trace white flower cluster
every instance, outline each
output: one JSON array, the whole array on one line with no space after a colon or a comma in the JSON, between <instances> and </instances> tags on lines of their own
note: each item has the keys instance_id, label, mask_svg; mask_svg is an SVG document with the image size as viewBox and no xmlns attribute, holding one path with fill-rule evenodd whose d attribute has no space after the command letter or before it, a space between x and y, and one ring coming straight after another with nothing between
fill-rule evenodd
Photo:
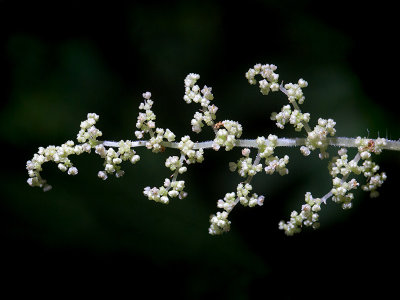
<instances>
[{"instance_id":1,"label":"white flower cluster","mask_svg":"<svg viewBox=\"0 0 400 300\"><path fill-rule=\"evenodd\" d=\"M229 213L234 207L236 204L236 195L233 191L232 193L226 193L224 199L220 199L217 201L217 205L218 207L223 209L227 212Z\"/></svg>"},{"instance_id":2,"label":"white flower cluster","mask_svg":"<svg viewBox=\"0 0 400 300\"><path fill-rule=\"evenodd\" d=\"M143 194L148 197L149 200L151 200L165 204L169 204L169 197L173 198L179 196L180 200L181 199L185 198L187 194L183 190L185 186L185 185L184 181L172 181L172 182L168 179L164 180L164 185L159 188L153 187L154 188L146 187L144 190Z\"/></svg>"},{"instance_id":3,"label":"white flower cluster","mask_svg":"<svg viewBox=\"0 0 400 300\"><path fill-rule=\"evenodd\" d=\"M267 95L271 91L276 92L274 91L279 91L279 85L278 83L279 75L273 72L277 70L277 66L270 64L261 65L263 64L257 64L253 66L255 67L249 69L245 75L249 83L253 85L257 83L257 81L255 78L256 75L261 75L263 79L259 81L260 90L263 95Z\"/></svg>"},{"instance_id":4,"label":"white flower cluster","mask_svg":"<svg viewBox=\"0 0 400 300\"><path fill-rule=\"evenodd\" d=\"M223 212L219 212L218 211L216 215L211 215L210 217L210 221L209 234L214 235L218 235L224 233L222 232L227 232L230 230L230 226L231 222L228 219L228 212L224 211Z\"/></svg>"},{"instance_id":5,"label":"white flower cluster","mask_svg":"<svg viewBox=\"0 0 400 300\"><path fill-rule=\"evenodd\" d=\"M362 169L359 165L358 167L357 161L354 160L348 161L347 149L345 148L341 148L338 152L339 156L333 157L331 162L328 166L329 172L333 179L339 175L343 176L347 176L352 173L358 175L361 173Z\"/></svg>"},{"instance_id":6,"label":"white flower cluster","mask_svg":"<svg viewBox=\"0 0 400 300\"><path fill-rule=\"evenodd\" d=\"M97 143L97 137L102 136L102 132L99 130L94 126L100 117L97 114L93 113L88 113L87 116L87 120L81 122L80 127L81 128L77 136L77 141L80 143L85 143L87 140L91 147L93 147L98 144Z\"/></svg>"},{"instance_id":7,"label":"white flower cluster","mask_svg":"<svg viewBox=\"0 0 400 300\"><path fill-rule=\"evenodd\" d=\"M386 175L383 171L381 174L377 174L380 166L371 161L371 152L380 154L381 148L387 142L383 139L379 139L375 141L366 139L362 139L359 137L355 140L360 144L358 148L360 158L364 160L361 166L358 165L358 161L354 160L354 159L348 162L347 150L344 148L339 150L338 153L340 157L334 157L329 167L330 173L333 178L333 187L331 191L333 195L332 199L334 202L341 203L343 209L348 209L352 207L353 194L347 192L356 188L360 185L354 178L347 182L345 179L352 173L358 175L362 173L366 179L366 184L362 186L362 190L370 192L370 197L376 197L380 194L376 189L381 186L386 179ZM342 174L342 179L337 176ZM379 144L376 147L375 144Z\"/></svg>"},{"instance_id":8,"label":"white flower cluster","mask_svg":"<svg viewBox=\"0 0 400 300\"><path fill-rule=\"evenodd\" d=\"M274 152L274 150L277 144L277 141L278 139L276 135L269 134L271 135L268 136L268 140L265 139L265 137L258 137L256 140L256 141L258 148L259 153L261 158L267 158L271 156Z\"/></svg>"},{"instance_id":9,"label":"white flower cluster","mask_svg":"<svg viewBox=\"0 0 400 300\"><path fill-rule=\"evenodd\" d=\"M163 128L156 128L155 133L146 143L146 148L151 150L156 153L158 152L162 152L164 149L162 145L163 140L165 139L169 142L171 142L175 140L175 134L174 134L168 129L164 130Z\"/></svg>"},{"instance_id":10,"label":"white flower cluster","mask_svg":"<svg viewBox=\"0 0 400 300\"><path fill-rule=\"evenodd\" d=\"M362 186L362 190L365 191L369 191L370 193L370 197L373 198L377 197L379 196L379 192L376 189L382 185L387 178L387 176L385 172L383 172L379 174L373 174L375 175L369 177L366 184Z\"/></svg>"},{"instance_id":11,"label":"white flower cluster","mask_svg":"<svg viewBox=\"0 0 400 300\"><path fill-rule=\"evenodd\" d=\"M295 234L300 232L303 225L308 227L312 226L316 230L320 225L318 221L319 216L318 212L322 209L320 206L322 202L320 198L313 198L310 192L305 193L305 200L306 204L302 205L301 212L293 211L291 214L290 220L286 223L284 221L280 221L279 225L279 229L284 230L286 235L291 236Z\"/></svg>"},{"instance_id":12,"label":"white flower cluster","mask_svg":"<svg viewBox=\"0 0 400 300\"><path fill-rule=\"evenodd\" d=\"M296 131L301 131L304 126L309 123L310 117L310 113L302 113L297 104L303 104L305 98L302 89L303 88L308 86L308 82L303 79L299 79L297 84L289 83L280 89L288 96L289 101L294 107L293 111L290 105L286 105L282 107L281 112L278 113L274 112L271 115L271 120L275 120L278 128L283 129L285 124L289 123L293 125Z\"/></svg>"},{"instance_id":13,"label":"white flower cluster","mask_svg":"<svg viewBox=\"0 0 400 300\"><path fill-rule=\"evenodd\" d=\"M189 136L184 136L178 144L178 148L181 152L181 157L175 156L171 156L166 159L165 166L174 172L172 180L165 178L164 185L159 188L155 187L151 188L147 186L144 190L144 194L149 198L147 199L152 200L166 204L169 203L169 197L173 198L178 196L181 200L186 197L187 193L183 190L185 185L185 181L177 181L176 178L178 174L182 174L186 172L188 167L184 166L184 161L187 164L197 163L201 163L204 159L204 150L202 149L196 150L198 151L193 150L194 142L191 141Z\"/></svg>"},{"instance_id":14,"label":"white flower cluster","mask_svg":"<svg viewBox=\"0 0 400 300\"><path fill-rule=\"evenodd\" d=\"M359 184L355 178L354 180L354 178L347 182L344 180L337 177L335 177L332 181L333 187L331 191L333 195L332 200L337 203L341 203L343 209L350 209L352 206L352 201L354 197L353 193L349 193L350 190L355 189L359 186Z\"/></svg>"},{"instance_id":15,"label":"white flower cluster","mask_svg":"<svg viewBox=\"0 0 400 300\"><path fill-rule=\"evenodd\" d=\"M292 111L290 105L286 105L282 107L281 112L278 113L274 112L271 115L270 119L276 121L277 128L284 129L284 125L289 122Z\"/></svg>"},{"instance_id":16,"label":"white flower cluster","mask_svg":"<svg viewBox=\"0 0 400 300\"><path fill-rule=\"evenodd\" d=\"M242 127L238 122L229 120L225 120L221 122L224 128L218 129L216 136L213 142L213 149L218 151L221 146L225 147L226 152L227 151L234 149L233 148L236 144L236 138L240 138L240 137L242 133Z\"/></svg>"},{"instance_id":17,"label":"white flower cluster","mask_svg":"<svg viewBox=\"0 0 400 300\"><path fill-rule=\"evenodd\" d=\"M302 131L300 130L304 127L304 123L308 123L310 119L310 114L308 113L302 113L298 110L295 109L291 114L289 121L295 128L295 131Z\"/></svg>"},{"instance_id":18,"label":"white flower cluster","mask_svg":"<svg viewBox=\"0 0 400 300\"><path fill-rule=\"evenodd\" d=\"M192 103L190 102L199 103L202 107L201 111L195 113L193 119L191 120L192 130L197 133L201 132L203 126L204 126L203 122L207 125L213 127L216 114L218 107L214 105L210 105L210 103L214 98L211 87L204 86L202 90L196 83L200 76L197 74L191 73L184 79L185 87L185 94L183 98L187 104Z\"/></svg>"},{"instance_id":19,"label":"white flower cluster","mask_svg":"<svg viewBox=\"0 0 400 300\"><path fill-rule=\"evenodd\" d=\"M140 112L137 118L136 128L140 130L135 131L135 134L138 139L143 139L144 133L148 133L150 135L150 139L146 143L146 148L151 150L155 153L164 151L164 146L163 148L162 143L165 139L169 142L174 142L176 135L171 131L169 129L157 128L155 123L156 117L155 113L152 110L152 106L154 102L151 99L151 92L147 92L142 95L145 100L144 102L140 103L139 108L140 110L144 110L144 112Z\"/></svg>"},{"instance_id":20,"label":"white flower cluster","mask_svg":"<svg viewBox=\"0 0 400 300\"><path fill-rule=\"evenodd\" d=\"M231 162L229 163L229 167L232 172L236 170L243 177L248 177L246 181L238 185L236 192L227 193L223 199L218 200L217 205L219 208L223 208L227 214L223 214L223 222L221 222L221 215L213 215L211 218L211 223L209 231L212 234L219 234L229 230L230 224L227 219L229 213L238 202L245 206L253 207L257 205L262 206L264 201L264 196L258 196L256 193L250 194L252 187L249 182L254 175L262 170L262 163L257 163L261 158L265 159L266 166L265 170L267 174L271 174L276 171L283 175L287 174L286 164L288 163L289 157L286 155L282 160L275 156L272 156L278 140L277 136L269 134L268 140L263 137L258 137L256 141L258 148L258 154L255 160L249 157L251 151L247 148L242 149L242 153L243 157L239 159L237 163Z\"/></svg>"},{"instance_id":21,"label":"white flower cluster","mask_svg":"<svg viewBox=\"0 0 400 300\"><path fill-rule=\"evenodd\" d=\"M139 109L144 111L145 112L140 112L137 118L136 127L136 128L140 130L134 132L136 136L139 139L143 138L143 134L152 132L153 128L154 130L156 126L155 124L156 116L152 110L151 109L154 102L151 99L151 92L147 92L142 95L145 100L139 105Z\"/></svg>"},{"instance_id":22,"label":"white flower cluster","mask_svg":"<svg viewBox=\"0 0 400 300\"><path fill-rule=\"evenodd\" d=\"M270 134L268 137L268 141L263 137L258 137L256 141L259 149L260 157L265 159L265 163L266 167L264 169L267 174L272 174L277 171L281 176L288 174L289 171L286 167L289 161L289 156L285 154L284 158L278 158L277 156L273 156L274 150L277 144L277 136Z\"/></svg>"},{"instance_id":23,"label":"white flower cluster","mask_svg":"<svg viewBox=\"0 0 400 300\"><path fill-rule=\"evenodd\" d=\"M133 165L140 160L140 156L136 154L136 153L132 148L132 141L129 140L125 141L121 140L118 145L119 145L118 152L111 148L106 149L103 144L100 144L95 147L95 152L103 158L105 159L104 165L105 169L98 172L98 177L103 180L105 180L109 177L107 174L111 174L115 173L116 178L122 177L125 171L121 170L120 164L124 161L130 161Z\"/></svg>"},{"instance_id":24,"label":"white flower cluster","mask_svg":"<svg viewBox=\"0 0 400 300\"><path fill-rule=\"evenodd\" d=\"M33 156L32 160L27 161L26 168L28 171L29 178L27 182L31 187L37 186L43 188L44 191L47 191L51 189L51 186L41 177L40 173L42 170L42 164L51 161L53 161L58 164L58 168L63 172L67 171L68 175L78 175L78 169L74 167L68 156L74 154L79 155L85 152L90 153L91 149L90 143L85 143L81 145L75 145L73 141L68 141L60 146L54 146L52 145L45 148L43 147L39 147L38 152Z\"/></svg>"},{"instance_id":25,"label":"white flower cluster","mask_svg":"<svg viewBox=\"0 0 400 300\"><path fill-rule=\"evenodd\" d=\"M359 153L361 154L361 158L366 159L368 159L371 155L371 153L380 154L382 151L382 147L387 145L386 139L382 138L379 138L375 140L365 138L357 137L355 141L355 143L358 148Z\"/></svg>"},{"instance_id":26,"label":"white flower cluster","mask_svg":"<svg viewBox=\"0 0 400 300\"><path fill-rule=\"evenodd\" d=\"M338 151L338 156L334 156L328 167L332 180L332 188L330 192L333 202L340 203L343 209L350 209L352 206L352 202L354 195L351 191L358 188L359 184L355 178L348 180L349 175L353 174L357 175L362 174L366 177L366 184L361 187L365 191L369 191L371 197L375 197L379 195L377 188L381 186L386 179L386 173L377 174L379 166L371 161L371 153L380 153L386 144L386 139L369 140L358 137L355 142L358 147L359 155L350 161L348 160L347 149L343 148ZM279 228L285 231L288 236L301 231L302 224L316 228L319 226L317 213L320 209L321 203L325 203L327 196L322 199L313 199L310 193L306 193L306 204L302 206L302 211L300 214L295 211L292 212L290 220L286 223L282 220L279 224ZM328 127L333 128L334 125L328 126L329 120L323 120L318 122L320 127ZM361 166L358 164L360 158L364 160Z\"/></svg>"},{"instance_id":27,"label":"white flower cluster","mask_svg":"<svg viewBox=\"0 0 400 300\"><path fill-rule=\"evenodd\" d=\"M198 151L193 150L194 144L194 142L190 140L190 136L185 136L181 138L181 140L178 145L178 148L181 152L181 154L186 156L185 160L187 164L195 163L199 163L203 162L204 158L203 153L204 155L204 151L201 147Z\"/></svg>"},{"instance_id":28,"label":"white flower cluster","mask_svg":"<svg viewBox=\"0 0 400 300\"><path fill-rule=\"evenodd\" d=\"M271 115L271 120L275 120L278 128L283 129L285 124L289 123L293 125L296 131L301 131L301 130L304 126L304 124L309 122L310 118L310 114L308 113L301 113L299 110L295 109L292 112L290 105L286 105L282 107L281 112L278 113L274 112Z\"/></svg>"},{"instance_id":29,"label":"white flower cluster","mask_svg":"<svg viewBox=\"0 0 400 300\"><path fill-rule=\"evenodd\" d=\"M228 219L228 215L236 205L239 201L243 206L253 207L257 205L262 206L264 202L264 196L258 196L256 193L250 194L252 187L249 183L239 183L237 187L237 192L227 193L223 199L219 199L217 203L217 207L224 209L224 212L217 212L217 215L212 215L210 218L210 222L209 233L213 235L221 234L225 232L229 231L231 222Z\"/></svg>"},{"instance_id":30,"label":"white flower cluster","mask_svg":"<svg viewBox=\"0 0 400 300\"><path fill-rule=\"evenodd\" d=\"M172 171L174 171L177 169L180 174L182 174L187 171L187 169L184 165L183 167L183 162L180 160L178 156L172 156L168 157L164 165Z\"/></svg>"},{"instance_id":31,"label":"white flower cluster","mask_svg":"<svg viewBox=\"0 0 400 300\"><path fill-rule=\"evenodd\" d=\"M286 167L289 161L289 156L285 155L284 158L278 158L277 156L273 156L274 150L277 144L277 136L269 134L267 141L264 137L258 137L256 141L258 146L258 149L260 158L264 158L266 167L264 169L267 174L272 174L277 171L281 176L288 174L288 170ZM240 176L244 177L249 176L253 176L262 170L262 163L254 164L252 158L249 157L250 151L247 147L242 152L244 157L240 158L237 163L231 162L229 164L229 169L233 172L237 170Z\"/></svg>"},{"instance_id":32,"label":"white flower cluster","mask_svg":"<svg viewBox=\"0 0 400 300\"><path fill-rule=\"evenodd\" d=\"M301 148L301 152L305 155L309 154L309 150L314 150L319 147L321 153L319 155L320 159L328 158L330 156L326 151L328 145L327 138L328 134L331 136L335 136L336 130L334 127L337 123L332 119L325 120L327 119L318 118L318 124L315 126L313 131L309 132L307 138L305 147Z\"/></svg>"},{"instance_id":33,"label":"white flower cluster","mask_svg":"<svg viewBox=\"0 0 400 300\"><path fill-rule=\"evenodd\" d=\"M386 173L383 172L379 174L376 174L380 167L370 160L371 153L380 154L383 146L387 145L386 139L382 138L379 138L375 140L357 137L355 142L358 147L358 150L362 159L364 160L362 172L366 178L366 184L362 186L362 190L370 192L370 197L374 198L379 196L379 191L378 193L377 188L381 186L386 179L387 178Z\"/></svg>"},{"instance_id":34,"label":"white flower cluster","mask_svg":"<svg viewBox=\"0 0 400 300\"><path fill-rule=\"evenodd\" d=\"M382 147L386 145L386 139L371 140L358 137L356 140L359 155L350 161L348 160L347 149L343 148L338 151L338 156L333 157L328 167L332 180L333 187L330 192L333 202L340 203L343 209L350 209L352 206L352 201L355 197L351 191L358 188L359 184L355 178L348 180L349 175L353 174L357 175L362 174L366 177L366 184L361 187L365 191L369 191L371 197L375 197L379 195L377 188L381 186L386 179L386 173L376 174L380 167L370 160L372 152L378 154L382 151ZM285 231L288 236L301 231L302 224L316 228L319 226L317 213L320 209L321 203L325 203L327 196L322 199L313 199L310 193L306 193L306 204L302 206L302 211L300 214L295 211L292 212L290 220L286 223L282 221L279 224L279 228ZM360 158L364 160L361 166L358 164ZM322 128L328 121L319 124Z\"/></svg>"},{"instance_id":35,"label":"white flower cluster","mask_svg":"<svg viewBox=\"0 0 400 300\"><path fill-rule=\"evenodd\" d=\"M267 158L265 162L266 162L265 172L268 174L273 174L274 172L278 172L281 176L286 175L290 172L288 170L286 167L289 161L289 156L285 154L284 158L272 157Z\"/></svg>"},{"instance_id":36,"label":"white flower cluster","mask_svg":"<svg viewBox=\"0 0 400 300\"><path fill-rule=\"evenodd\" d=\"M237 170L240 176L245 177L250 176L254 176L254 175L262 170L262 166L261 162L260 164L253 165L253 159L247 156L244 156L237 161L237 163L231 162L229 164L229 170L233 172Z\"/></svg>"},{"instance_id":37,"label":"white flower cluster","mask_svg":"<svg viewBox=\"0 0 400 300\"><path fill-rule=\"evenodd\" d=\"M332 195L332 200L337 203L341 204L343 209L350 209L352 206L352 201L354 197L353 193L348 192L356 188L360 185L354 178L347 182L347 177L352 173L357 174L357 175L361 173L362 169L355 160L348 161L347 149L343 148L338 151L339 157L334 157L329 165L329 170L332 177L332 181L333 187L331 190ZM337 176L342 176L341 178Z\"/></svg>"},{"instance_id":38,"label":"white flower cluster","mask_svg":"<svg viewBox=\"0 0 400 300\"><path fill-rule=\"evenodd\" d=\"M239 202L244 206L253 207L257 205L262 206L265 198L264 196L259 196L255 193L250 195L250 191L252 190L252 186L248 183L239 183L237 187L237 192L227 193L223 199L219 199L217 203L217 207L224 209L227 213L231 212L235 205Z\"/></svg>"},{"instance_id":39,"label":"white flower cluster","mask_svg":"<svg viewBox=\"0 0 400 300\"><path fill-rule=\"evenodd\" d=\"M271 120L275 120L277 127L283 129L285 124L289 123L293 125L296 131L301 131L304 127L307 132L306 146L302 146L300 150L303 155L308 156L311 152L311 150L320 149L319 157L322 159L330 157L326 150L328 146L327 139L328 134L332 136L336 133L334 126L337 124L331 119L325 119L319 118L318 123L312 131L309 125L310 117L310 113L302 113L298 104L303 104L305 99L302 89L308 86L308 82L301 78L299 79L297 84L289 83L280 87L282 92L287 95L289 101L295 109L292 110L290 105L284 105L280 113L273 112L271 115Z\"/></svg>"},{"instance_id":40,"label":"white flower cluster","mask_svg":"<svg viewBox=\"0 0 400 300\"><path fill-rule=\"evenodd\" d=\"M180 199L184 199L188 194L184 191L185 183L184 181L179 181L174 178L172 181L167 178L164 181L164 185L158 188L156 187L151 188L148 186L144 188L143 194L149 198L147 199L165 204L169 204L169 197L172 198L178 197Z\"/></svg>"},{"instance_id":41,"label":"white flower cluster","mask_svg":"<svg viewBox=\"0 0 400 300\"><path fill-rule=\"evenodd\" d=\"M299 79L297 84L289 83L284 86L287 95L289 100L289 102L293 102L297 101L299 104L303 104L305 99L302 89L308 86L308 82L303 79Z\"/></svg>"},{"instance_id":42,"label":"white flower cluster","mask_svg":"<svg viewBox=\"0 0 400 300\"><path fill-rule=\"evenodd\" d=\"M257 205L262 206L264 202L265 197L263 196L258 196L258 194L254 193L250 195L250 191L252 190L252 186L248 183L244 184L243 183L239 183L237 187L237 196L240 202L243 206L246 206L253 207Z\"/></svg>"}]
</instances>

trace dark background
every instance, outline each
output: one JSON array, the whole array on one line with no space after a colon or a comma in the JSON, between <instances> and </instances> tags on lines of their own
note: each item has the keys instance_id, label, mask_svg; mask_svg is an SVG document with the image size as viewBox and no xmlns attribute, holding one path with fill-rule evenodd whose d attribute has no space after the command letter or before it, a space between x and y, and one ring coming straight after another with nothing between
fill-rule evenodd
<instances>
[{"instance_id":1,"label":"dark background","mask_svg":"<svg viewBox=\"0 0 400 300\"><path fill-rule=\"evenodd\" d=\"M306 230L294 237L286 237L278 228L278 221L288 219L291 211L299 209L308 190L317 197L328 192L331 184L326 161L320 161L315 153L306 159L296 150L278 149L278 155L290 154L289 173L286 177L259 175L253 181L254 191L267 197L262 208L237 207L231 214L232 227L228 235L208 236L209 214L217 212L216 201L235 188L241 177L228 171L228 162L240 157L240 150L212 152L207 150L203 164L191 166L184 177L189 195L184 201L174 200L167 206L148 201L142 194L144 186L159 186L170 173L163 165L165 158L175 152L169 149L163 154L154 154L140 148L141 161L135 166L124 164L124 178L101 182L96 175L103 161L95 154L72 157L80 175L73 177L60 173L54 164L45 165L44 176L54 187L48 194L28 186L25 165L39 146L58 145L75 137L88 111L100 114L98 126L107 140L134 139L135 124L142 92L152 91L158 126L171 129L179 138L187 134L198 140L213 139L212 132L206 130L198 136L191 132L190 121L197 107L183 102L183 79L190 71L201 74L200 85L212 86L219 120L230 119L239 121L244 127L243 138L254 138L260 135L301 136L289 127L281 132L269 119L270 113L287 103L282 95L262 96L255 87L248 84L243 74L256 63L275 63L281 80L294 83L301 77L309 81L303 111L311 112L312 124L320 117L336 119L337 136L359 136L400 138L399 114L395 104L398 100L398 32L395 6L382 1L366 3L306 1L163 1L93 4L70 1L44 2L0 1L0 52L1 95L0 130L2 157L0 217L2 290L10 289L15 295L22 293L57 296L83 288L91 294L126 292L134 298L144 291L148 298L156 294L193 299L215 298L226 299L251 299L259 297L275 299L292 299L336 296L353 298L365 294L387 295L394 291L398 259L398 191L400 154L387 152L376 158L388 176L378 199L370 199L365 193L357 192L353 209L345 211L330 201L320 214L321 227L318 231Z\"/></svg>"}]
</instances>

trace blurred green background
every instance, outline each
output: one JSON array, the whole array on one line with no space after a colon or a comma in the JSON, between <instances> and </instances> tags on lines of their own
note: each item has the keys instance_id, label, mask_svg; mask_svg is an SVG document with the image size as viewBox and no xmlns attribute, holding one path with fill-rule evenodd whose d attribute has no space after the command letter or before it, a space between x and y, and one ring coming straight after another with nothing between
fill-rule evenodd
<instances>
[{"instance_id":1,"label":"blurred green background","mask_svg":"<svg viewBox=\"0 0 400 300\"><path fill-rule=\"evenodd\" d=\"M134 166L125 164L125 177L102 182L96 175L102 167L102 160L94 154L71 158L80 171L75 178L59 172L54 164L45 165L44 176L54 188L48 193L27 186L25 164L39 146L58 145L75 137L88 111L101 115L98 125L107 140L134 139L135 123L142 92L152 91L158 126L169 128L179 137L188 134L195 140L212 139L212 132L206 130L197 136L191 132L190 121L197 107L183 102L183 80L190 71L201 74L200 85L212 86L219 120L230 119L238 121L244 126L243 138L254 138L260 135L301 136L289 127L283 131L277 129L269 118L271 112L279 110L286 101L282 95L261 96L256 87L247 84L244 73L256 63L275 63L281 80L294 83L301 77L309 81L303 110L311 113L312 123L319 117L336 119L338 136L360 136L400 138L396 85L391 83L397 79L398 53L395 11L388 3L355 5L350 2L298 1L228 1L155 1L94 4L66 1L49 4L44 2L0 1L1 87L0 137L3 154L1 178L1 272L7 277L3 287L18 286L16 290L47 291L53 288L60 292L82 287L102 293L109 289L128 290L134 296L145 290L148 296L161 292L188 299L220 298L247 299L279 293L281 299L301 298L302 290L314 285L326 285L325 294L342 293L345 286L356 285L355 290L387 292L387 287L374 285L376 278L391 279L389 275L398 261L398 190L400 154L386 152L376 159L389 176L378 199L369 199L365 193L357 193L353 210L342 211L338 205L330 203L321 212L321 227L319 231L306 230L300 235L288 238L278 228L278 221L288 219L291 211L300 208L306 191L320 197L329 190L331 184L326 161L320 161L314 152L311 158L303 158L298 150L278 149L278 154L290 153L289 175L284 177L260 175L253 179L255 192L267 196L263 208L237 207L231 214L232 228L230 233L216 237L208 235L209 215L217 211L216 201L235 188L241 177L228 171L228 162L240 157L240 150L228 152L206 152L204 164L191 166L184 177L189 195L185 200L174 200L167 206L148 201L141 193L145 186L159 186L170 173L164 166L165 158L175 152L171 150L156 155L140 148L141 162ZM362 287L354 283L356 278L362 282Z\"/></svg>"}]
</instances>

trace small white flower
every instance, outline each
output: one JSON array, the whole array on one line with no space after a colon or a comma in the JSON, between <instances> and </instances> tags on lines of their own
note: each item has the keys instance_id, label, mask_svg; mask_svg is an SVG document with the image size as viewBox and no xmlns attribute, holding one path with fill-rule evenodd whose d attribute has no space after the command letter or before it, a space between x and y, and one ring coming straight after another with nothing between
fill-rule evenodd
<instances>
[{"instance_id":1,"label":"small white flower","mask_svg":"<svg viewBox=\"0 0 400 300\"><path fill-rule=\"evenodd\" d=\"M309 148L305 146L301 146L300 149L301 153L305 156L309 156L311 152Z\"/></svg>"},{"instance_id":2,"label":"small white flower","mask_svg":"<svg viewBox=\"0 0 400 300\"><path fill-rule=\"evenodd\" d=\"M64 164L59 163L61 164L58 164L58 168L63 172L64 172L68 169L67 168Z\"/></svg>"},{"instance_id":3,"label":"small white flower","mask_svg":"<svg viewBox=\"0 0 400 300\"><path fill-rule=\"evenodd\" d=\"M78 169L75 167L70 167L68 170L68 175L77 175L78 173Z\"/></svg>"},{"instance_id":4,"label":"small white flower","mask_svg":"<svg viewBox=\"0 0 400 300\"><path fill-rule=\"evenodd\" d=\"M143 98L149 100L151 97L151 93L147 91L148 92L146 92L142 94Z\"/></svg>"},{"instance_id":5,"label":"small white flower","mask_svg":"<svg viewBox=\"0 0 400 300\"><path fill-rule=\"evenodd\" d=\"M106 173L107 172L101 171L98 172L98 177L103 180L106 180L108 177Z\"/></svg>"},{"instance_id":6,"label":"small white flower","mask_svg":"<svg viewBox=\"0 0 400 300\"><path fill-rule=\"evenodd\" d=\"M246 148L245 147L242 151L242 155L247 157L247 155L248 157L250 153L250 149Z\"/></svg>"}]
</instances>

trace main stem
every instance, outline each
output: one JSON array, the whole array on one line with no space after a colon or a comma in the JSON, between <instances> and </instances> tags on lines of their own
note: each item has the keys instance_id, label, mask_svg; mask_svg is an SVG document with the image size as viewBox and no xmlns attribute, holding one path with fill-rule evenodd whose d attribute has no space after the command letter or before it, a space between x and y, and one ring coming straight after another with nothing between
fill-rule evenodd
<instances>
[{"instance_id":1,"label":"main stem","mask_svg":"<svg viewBox=\"0 0 400 300\"><path fill-rule=\"evenodd\" d=\"M353 148L357 148L356 142L356 138L338 137L330 137L326 138L328 145L339 147ZM306 138L278 138L276 147L298 147L306 145ZM249 148L258 148L255 138L254 140L248 139L237 139L236 142L236 147ZM400 141L386 140L386 145L381 148L385 150L400 151ZM194 150L212 148L213 144L213 141L206 141L204 142L196 142L193 148ZM99 144L109 147L119 147L119 142L109 141L99 141ZM179 143L175 142L161 142L160 144L167 148L178 148ZM133 147L142 147L146 146L147 141L145 140L131 142ZM375 141L374 138L370 140Z\"/></svg>"}]
</instances>

